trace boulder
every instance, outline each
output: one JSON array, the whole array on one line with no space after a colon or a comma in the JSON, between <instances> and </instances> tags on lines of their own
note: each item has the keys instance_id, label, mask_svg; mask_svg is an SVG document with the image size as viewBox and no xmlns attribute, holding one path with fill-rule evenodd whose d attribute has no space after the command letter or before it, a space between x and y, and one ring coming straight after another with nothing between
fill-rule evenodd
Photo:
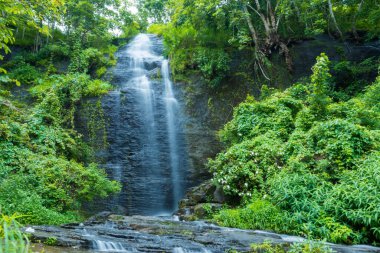
<instances>
[{"instance_id":1,"label":"boulder","mask_svg":"<svg viewBox=\"0 0 380 253\"><path fill-rule=\"evenodd\" d=\"M194 208L194 213L197 218L201 219L210 218L211 214L216 212L222 209L222 204L214 203L200 203L202 204L197 204Z\"/></svg>"},{"instance_id":2,"label":"boulder","mask_svg":"<svg viewBox=\"0 0 380 253\"><path fill-rule=\"evenodd\" d=\"M210 216L210 212L215 212L221 209L223 203L225 203L227 199L222 190L214 185L210 180L208 180L198 186L192 188L188 191L183 199L179 201L179 210L175 214L179 216L180 220L185 220L189 221L197 219L201 219Z\"/></svg>"}]
</instances>

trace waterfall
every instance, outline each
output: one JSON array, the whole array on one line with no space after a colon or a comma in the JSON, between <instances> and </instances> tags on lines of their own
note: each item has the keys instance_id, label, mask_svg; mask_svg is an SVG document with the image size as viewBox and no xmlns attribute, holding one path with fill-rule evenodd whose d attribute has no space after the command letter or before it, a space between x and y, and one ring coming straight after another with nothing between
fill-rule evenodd
<instances>
[{"instance_id":1,"label":"waterfall","mask_svg":"<svg viewBox=\"0 0 380 253\"><path fill-rule=\"evenodd\" d=\"M173 208L175 209L182 194L181 190L179 170L179 153L178 148L177 137L178 133L176 131L175 118L178 113L178 102L174 96L172 87L172 83L170 79L169 68L169 64L168 60L163 60L161 69L163 80L165 87L165 100L166 110L168 129L168 136L170 151L170 157L171 173L173 188Z\"/></svg>"},{"instance_id":2,"label":"waterfall","mask_svg":"<svg viewBox=\"0 0 380 253\"><path fill-rule=\"evenodd\" d=\"M112 179L120 181L123 187L121 193L114 197L98 204L94 211L102 211L106 209L116 213L132 215L149 215L170 214L177 208L177 203L184 193L186 172L188 168L187 149L182 127L181 104L176 98L176 93L170 78L169 63L162 55L162 41L153 35L139 34L126 46L121 48L117 54L118 61L112 72L112 82L117 88L102 99L102 105L107 124L107 136L108 148L97 154L104 161L103 165Z\"/></svg>"},{"instance_id":3,"label":"waterfall","mask_svg":"<svg viewBox=\"0 0 380 253\"><path fill-rule=\"evenodd\" d=\"M122 245L121 243L108 242L99 240L95 240L94 242L93 240L93 247L96 251L101 252L128 252Z\"/></svg>"}]
</instances>

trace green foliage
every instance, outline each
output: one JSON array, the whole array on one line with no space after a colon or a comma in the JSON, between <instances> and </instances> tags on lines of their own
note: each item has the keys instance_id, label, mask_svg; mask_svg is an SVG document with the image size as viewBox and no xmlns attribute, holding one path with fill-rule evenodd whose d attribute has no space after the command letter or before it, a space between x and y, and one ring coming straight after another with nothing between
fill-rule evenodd
<instances>
[{"instance_id":1,"label":"green foliage","mask_svg":"<svg viewBox=\"0 0 380 253\"><path fill-rule=\"evenodd\" d=\"M221 140L226 143L237 143L247 139L253 138L271 131L279 138L283 140L286 140L291 132L294 128L293 118L301 108L301 102L290 97L283 96L283 94L277 93L270 98L261 102L252 101L248 101L241 104L234 110L234 117L224 128L220 133Z\"/></svg>"},{"instance_id":2,"label":"green foliage","mask_svg":"<svg viewBox=\"0 0 380 253\"><path fill-rule=\"evenodd\" d=\"M289 213L282 211L277 207L270 202L266 200L256 199L252 199L251 203L244 207L240 209L225 209L220 211L220 213L214 216L214 219L219 225L231 227L235 227L245 229L263 229L281 232L287 232L291 231L294 227L294 223Z\"/></svg>"},{"instance_id":3,"label":"green foliage","mask_svg":"<svg viewBox=\"0 0 380 253\"><path fill-rule=\"evenodd\" d=\"M20 215L14 214L10 216L5 215L1 213L0 224L0 253L26 253L30 252L29 247L29 242L27 237L23 235L20 229L20 224L15 220L21 217Z\"/></svg>"},{"instance_id":4,"label":"green foliage","mask_svg":"<svg viewBox=\"0 0 380 253\"><path fill-rule=\"evenodd\" d=\"M360 62L342 61L337 62L333 64L332 70L334 71L334 75L333 79L337 90L340 91L344 90L344 93L347 93L352 96L358 94L356 93L362 92L366 85L370 76L377 72L378 64L379 62L373 56Z\"/></svg>"},{"instance_id":5,"label":"green foliage","mask_svg":"<svg viewBox=\"0 0 380 253\"><path fill-rule=\"evenodd\" d=\"M55 237L50 237L46 239L44 243L44 244L53 246L57 244L57 238Z\"/></svg>"},{"instance_id":6,"label":"green foliage","mask_svg":"<svg viewBox=\"0 0 380 253\"><path fill-rule=\"evenodd\" d=\"M18 80L21 84L34 84L41 76L40 71L31 65L24 62L20 62L16 68L12 70L12 71L9 76L12 79Z\"/></svg>"},{"instance_id":7,"label":"green foliage","mask_svg":"<svg viewBox=\"0 0 380 253\"><path fill-rule=\"evenodd\" d=\"M206 80L211 87L217 87L225 76L226 76L229 70L230 62L230 56L221 49L197 48L195 55L195 62Z\"/></svg>"},{"instance_id":8,"label":"green foliage","mask_svg":"<svg viewBox=\"0 0 380 253\"><path fill-rule=\"evenodd\" d=\"M312 113L313 113L318 117L322 117L325 115L327 106L331 100L328 94L329 88L331 81L331 75L329 72L329 66L330 62L327 56L323 53L317 57L317 62L312 69L313 73L311 76L312 93L310 95L308 99L310 106L309 107Z\"/></svg>"},{"instance_id":9,"label":"green foliage","mask_svg":"<svg viewBox=\"0 0 380 253\"><path fill-rule=\"evenodd\" d=\"M310 241L305 241L307 242L300 243L296 243L291 245L290 250L287 252L292 253L331 253L335 252L327 245L322 242Z\"/></svg>"},{"instance_id":10,"label":"green foliage","mask_svg":"<svg viewBox=\"0 0 380 253\"><path fill-rule=\"evenodd\" d=\"M82 73L87 73L92 69L97 69L103 67L107 64L107 61L102 52L95 48L88 48L84 49L81 44L82 43L78 40L77 39L74 43L73 50L71 56L71 62L69 66L69 72L73 73L77 72Z\"/></svg>"},{"instance_id":11,"label":"green foliage","mask_svg":"<svg viewBox=\"0 0 380 253\"><path fill-rule=\"evenodd\" d=\"M323 242L313 241L308 241L300 243L294 243L289 246L290 245L278 244L274 244L269 241L264 241L264 243L258 244L260 243L252 244L251 247L251 251L249 252L259 253L263 252L268 253L287 253L285 252L292 253L331 253L335 252L329 246L324 244Z\"/></svg>"},{"instance_id":12,"label":"green foliage","mask_svg":"<svg viewBox=\"0 0 380 253\"><path fill-rule=\"evenodd\" d=\"M167 19L166 15L167 13L165 9L165 6L168 1L168 0L139 0L138 3L141 10L140 11L146 12L146 14L149 18L153 19L154 22L159 22L161 23Z\"/></svg>"},{"instance_id":13,"label":"green foliage","mask_svg":"<svg viewBox=\"0 0 380 253\"><path fill-rule=\"evenodd\" d=\"M209 161L209 167L213 175L213 181L229 195L241 200L242 208L224 210L214 218L222 225L245 228L268 229L280 232L293 233L316 239L325 239L332 242L349 244L370 242L374 243L379 241L379 177L380 124L379 123L380 83L378 79L362 93L343 102L334 103L330 98L334 92L329 88L331 81L328 65L328 58L322 53L313 69L313 74L310 82L305 84L296 84L283 92L269 92L259 101L249 98L235 109L233 118L220 133L221 138L227 145L226 151L217 155L215 159ZM256 196L252 201L244 202L249 196ZM263 212L270 216L261 216ZM271 206L277 210L267 209ZM261 201L257 196L263 196ZM273 218L279 216L283 219Z\"/></svg>"},{"instance_id":14,"label":"green foliage","mask_svg":"<svg viewBox=\"0 0 380 253\"><path fill-rule=\"evenodd\" d=\"M231 147L224 153L219 153L215 160L209 160L209 166L214 175L213 180L222 187L225 193L235 196L251 196L253 189L261 190L264 187L266 179L280 169L282 165L283 147L283 142L276 138L271 132L255 138L251 140L244 141Z\"/></svg>"},{"instance_id":15,"label":"green foliage","mask_svg":"<svg viewBox=\"0 0 380 253\"><path fill-rule=\"evenodd\" d=\"M332 176L341 171L346 169L350 169L354 166L354 161L358 159L375 147L375 141L371 133L365 128L361 126L353 124L346 120L338 119L314 123L314 126L307 132L302 132L296 131L291 135L287 144L287 151L289 155L289 160L306 169L313 170L319 173L326 173Z\"/></svg>"},{"instance_id":16,"label":"green foliage","mask_svg":"<svg viewBox=\"0 0 380 253\"><path fill-rule=\"evenodd\" d=\"M167 25L163 24L153 24L149 26L147 30L149 32L147 33L155 34L161 37L162 36L164 35L166 31Z\"/></svg>"},{"instance_id":17,"label":"green foliage","mask_svg":"<svg viewBox=\"0 0 380 253\"><path fill-rule=\"evenodd\" d=\"M193 54L195 45L197 45L197 42L195 38L196 30L190 25L188 25L180 28L177 28L172 26L168 26L165 30L164 36L165 50L166 54L170 57L171 63L171 68L174 75L180 74L184 72L185 70L193 68Z\"/></svg>"},{"instance_id":18,"label":"green foliage","mask_svg":"<svg viewBox=\"0 0 380 253\"><path fill-rule=\"evenodd\" d=\"M285 253L284 245L274 245L269 241L264 241L264 243L259 243L251 244L251 248L250 252L257 253L265 252L266 253Z\"/></svg>"},{"instance_id":19,"label":"green foliage","mask_svg":"<svg viewBox=\"0 0 380 253\"><path fill-rule=\"evenodd\" d=\"M358 162L357 166L357 170L347 171L341 174L340 179L341 183L334 186L331 193L331 198L329 198L326 204L330 211L336 216L353 225L371 239L374 240L380 240L380 208L380 199L378 198L380 190L380 176L379 172L380 164L380 154L378 151L369 155L362 161Z\"/></svg>"},{"instance_id":20,"label":"green foliage","mask_svg":"<svg viewBox=\"0 0 380 253\"><path fill-rule=\"evenodd\" d=\"M84 201L90 201L96 197L104 197L119 190L119 184L107 179L105 172L93 164L88 164L89 150L75 131L64 129L63 126L73 127L74 121L74 114L77 103L85 96L102 94L109 89L109 85L98 80L91 80L89 76L77 73L64 76L50 76L42 84L31 88L32 92L39 100L35 107L19 109L13 105L11 101L1 104L0 131L1 140L0 145L0 205L3 212L9 214L16 212L29 215L21 218L21 222L43 224L58 224L80 220L77 210ZM82 165L85 160L87 165Z\"/></svg>"},{"instance_id":21,"label":"green foliage","mask_svg":"<svg viewBox=\"0 0 380 253\"><path fill-rule=\"evenodd\" d=\"M96 77L99 78L103 77L106 72L107 72L107 68L103 66L103 67L100 68L96 70Z\"/></svg>"},{"instance_id":22,"label":"green foliage","mask_svg":"<svg viewBox=\"0 0 380 253\"><path fill-rule=\"evenodd\" d=\"M130 14L127 1L90 0L78 1L44 0L22 1L4 1L0 3L0 49L7 55L10 51L10 44L16 44L17 50L5 61L1 62L0 91L0 210L7 216L16 212L24 215L19 218L22 223L37 224L59 224L78 221L82 218L79 211L82 203L117 192L121 188L118 183L107 179L106 173L92 162L93 150L83 142L82 136L74 130L75 114L77 106L84 97L104 95L112 88L110 84L90 77L101 78L106 72L108 67L116 63L115 54L117 48L112 42L118 43L111 31L123 31L124 40L136 34L142 27L137 16ZM13 85L27 84L31 86L29 90L33 97L33 104L26 104L12 100L10 91ZM24 250L15 250L8 248L4 252L24 252ZM0 252L3 252L2 241L0 239Z\"/></svg>"},{"instance_id":23,"label":"green foliage","mask_svg":"<svg viewBox=\"0 0 380 253\"><path fill-rule=\"evenodd\" d=\"M231 55L242 50L252 59L252 67L243 63L233 62L232 66L239 65L249 73L254 72L256 76L270 81L273 77L268 75L273 54L278 53L284 56L288 69L292 68L291 57L287 46L288 42L312 37L325 33L344 39L350 38L356 41L377 38L380 33L378 4L377 0L364 1L360 0L340 1L314 0L310 1L294 0L264 0L252 1L196 0L192 1L180 0L168 0L162 1L152 0L140 1L141 16L156 24L151 25L147 31L164 36L167 54L171 58L174 77L192 74L194 69L201 72L208 81L214 79L208 77L220 60L220 56L210 53L214 51L227 52ZM369 70L370 64L354 64L357 72L365 69ZM211 54L213 59L204 54L199 57L196 51L199 47L204 48L206 54ZM314 100L314 109L323 111L327 101L322 101L321 108L317 109L318 101ZM344 86L341 80L346 79L343 75L337 74L338 87ZM196 64L196 58L200 59L207 64ZM336 67L342 69L348 66L341 65ZM363 83L357 82L359 87ZM327 99L319 96L322 100ZM347 71L348 76L352 75ZM313 97L309 98L313 101Z\"/></svg>"},{"instance_id":24,"label":"green foliage","mask_svg":"<svg viewBox=\"0 0 380 253\"><path fill-rule=\"evenodd\" d=\"M0 50L4 51L7 55L10 51L9 45L15 43L14 27L23 24L32 27L41 33L45 34L49 34L46 26L42 25L42 22L38 22L38 20L48 17L53 19L59 16L60 10L63 4L63 2L59 0L47 0L49 1L41 0L37 0L32 2L24 1L2 1L0 4L0 8L2 11L0 17ZM2 55L0 55L0 60L4 59Z\"/></svg>"}]
</instances>

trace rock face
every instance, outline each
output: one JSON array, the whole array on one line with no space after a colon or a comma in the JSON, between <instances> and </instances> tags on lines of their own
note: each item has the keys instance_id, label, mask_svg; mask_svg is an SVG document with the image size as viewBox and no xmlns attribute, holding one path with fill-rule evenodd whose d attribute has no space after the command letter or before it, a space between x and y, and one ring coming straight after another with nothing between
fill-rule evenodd
<instances>
[{"instance_id":1,"label":"rock face","mask_svg":"<svg viewBox=\"0 0 380 253\"><path fill-rule=\"evenodd\" d=\"M218 210L222 208L222 204L226 201L226 197L222 191L212 184L210 180L209 180L196 187L191 188L186 194L184 198L179 202L179 209L176 213L181 220L187 220L187 221L207 218L210 213Z\"/></svg>"},{"instance_id":2,"label":"rock face","mask_svg":"<svg viewBox=\"0 0 380 253\"><path fill-rule=\"evenodd\" d=\"M122 186L120 193L104 200L99 200L85 207L87 212L94 213L105 210L125 215L154 215L171 214L176 208L178 202L187 187L189 165L187 147L184 130L186 118L183 114L181 101L177 99L177 91L170 80L169 62L162 56L163 45L161 39L153 35L139 34L128 45L121 47L116 54L118 61L109 74L109 79L115 88L102 98L96 111L102 111L103 119L96 120L98 115L94 114L95 118L78 113L79 120L78 125L82 133L94 133L100 123L103 123L103 138L92 137L89 139L102 140L106 143L96 151L96 158L101 167L105 169L110 178L120 182Z\"/></svg>"},{"instance_id":3,"label":"rock face","mask_svg":"<svg viewBox=\"0 0 380 253\"><path fill-rule=\"evenodd\" d=\"M27 229L31 235L32 241L37 242L54 242L56 246L71 247L89 249L89 252L204 252L226 252L230 250L236 250L240 252L247 252L250 248L250 244L255 243L261 243L265 241L270 241L274 244L283 244L285 247L291 243L303 241L303 238L283 235L260 231L233 229L220 227L200 221L194 222L189 222L177 221L170 218L138 216L129 216L109 215L106 219L104 218L108 215L104 213L98 217L89 220L83 224L70 224L59 227L35 226L31 229ZM337 252L349 253L358 252L380 252L380 248L365 246L352 246L334 245L329 245Z\"/></svg>"}]
</instances>

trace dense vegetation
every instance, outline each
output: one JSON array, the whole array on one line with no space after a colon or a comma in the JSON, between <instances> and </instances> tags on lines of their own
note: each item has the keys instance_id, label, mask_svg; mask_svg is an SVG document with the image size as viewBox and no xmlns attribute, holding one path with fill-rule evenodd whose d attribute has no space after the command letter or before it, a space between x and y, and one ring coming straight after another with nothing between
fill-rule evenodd
<instances>
[{"instance_id":1,"label":"dense vegetation","mask_svg":"<svg viewBox=\"0 0 380 253\"><path fill-rule=\"evenodd\" d=\"M107 68L116 63L114 54L117 49L117 41L113 30L117 30L120 38L128 38L138 32L139 25L138 20L126 8L128 3L123 1L92 0L84 1L1 1L0 6L0 50L1 61L0 92L0 212L7 215L22 214L17 220L22 223L47 224L59 224L81 220L80 208L82 203L90 201L96 197L104 197L118 191L120 187L118 183L108 180L104 171L95 164L92 155L92 149L75 129L75 115L77 107L85 97L95 97L106 93L112 88L110 84L99 79L106 73Z\"/></svg>"},{"instance_id":2,"label":"dense vegetation","mask_svg":"<svg viewBox=\"0 0 380 253\"><path fill-rule=\"evenodd\" d=\"M273 84L277 81L275 77L277 69L270 59L276 54L282 55L287 69L292 72L293 64L289 48L293 41L312 37L320 34L327 33L340 40L350 40L358 42L379 37L379 1L367 1L355 0L351 1L327 0L300 1L296 0L246 0L242 1L200 0L191 1L185 0L151 0L147 1L141 0L143 6L156 22L147 29L151 32L164 36L166 52L171 59L171 66L175 78L181 80L192 71L199 72L211 87L218 87L226 77L245 74L245 82L262 81ZM240 56L241 68L232 68L231 62L237 55L248 55L247 59Z\"/></svg>"},{"instance_id":3,"label":"dense vegetation","mask_svg":"<svg viewBox=\"0 0 380 253\"><path fill-rule=\"evenodd\" d=\"M230 80L232 76L239 76L239 82L251 87L262 86L259 98L255 93L234 109L233 119L219 132L220 139L227 148L208 163L215 184L223 189L224 193L230 197L230 204L237 208L223 210L214 216L214 220L222 225L234 227L271 230L284 233L296 234L338 243L380 243L379 181L380 163L380 135L380 76L374 81L373 75L378 71L378 58L368 58L361 62L352 62L345 60L330 62L325 54L319 55L310 78L302 79L284 91L273 89L274 85L285 81L276 77L278 69L273 59L280 55L288 71L292 74L293 64L290 49L294 41L311 38L320 34L327 34L339 41L358 43L379 39L379 1L361 1L317 0L309 1L247 0L243 1L199 0L161 1L151 0L140 2L155 22L147 31L161 35L164 39L167 54L171 59L171 65L174 76L177 80L186 81L192 75L201 75L209 88L221 92L225 92L224 86L239 86ZM223 94L222 98L228 100L229 94Z\"/></svg>"},{"instance_id":4,"label":"dense vegetation","mask_svg":"<svg viewBox=\"0 0 380 253\"><path fill-rule=\"evenodd\" d=\"M379 225L380 187L379 181L380 159L380 78L358 95L346 101L333 102L332 80L329 70L329 61L326 55L322 54L313 68L313 74L309 81L297 83L283 92L275 91L264 93L260 100L250 97L235 109L233 118L220 132L221 140L227 145L228 149L209 162L209 167L213 173L213 179L216 184L222 187L225 193L241 201L241 208L222 210L215 218L218 223L228 226L257 229L268 229L284 233L293 233L340 243L371 243L380 241Z\"/></svg>"},{"instance_id":5,"label":"dense vegetation","mask_svg":"<svg viewBox=\"0 0 380 253\"><path fill-rule=\"evenodd\" d=\"M131 14L129 1L97 0L10 0L0 1L0 212L5 214L1 220L0 237L7 239L3 231L10 227L17 239L22 241L13 216L23 223L56 224L80 220L80 206L85 202L117 192L121 185L107 179L105 172L94 162L92 148L75 129L75 117L77 108L84 98L101 96L113 87L103 79L108 69L116 63L114 54L120 44L141 31L147 30L163 37L166 55L170 58L174 78L189 83L192 76L201 76L206 87L227 99L231 95L222 88L229 85L230 77L239 77L239 82L249 90L260 84L260 96L252 94L234 109L233 117L219 133L220 140L225 144L225 150L209 161L208 167L213 176L213 182L230 197L229 206L214 215L213 219L221 225L243 228L264 229L306 236L312 239L323 239L339 243L380 243L380 77L372 78L378 71L379 60L375 57L356 62L345 60L333 63L321 52L309 78L302 79L285 90L274 89L282 79L275 77L279 68L273 60L278 56L289 75L293 70L293 60L290 50L293 42L324 34L342 42L359 43L378 40L380 33L380 0L310 0L248 0L236 1L214 0L138 0L139 14ZM270 247L266 244L252 248Z\"/></svg>"}]
</instances>

